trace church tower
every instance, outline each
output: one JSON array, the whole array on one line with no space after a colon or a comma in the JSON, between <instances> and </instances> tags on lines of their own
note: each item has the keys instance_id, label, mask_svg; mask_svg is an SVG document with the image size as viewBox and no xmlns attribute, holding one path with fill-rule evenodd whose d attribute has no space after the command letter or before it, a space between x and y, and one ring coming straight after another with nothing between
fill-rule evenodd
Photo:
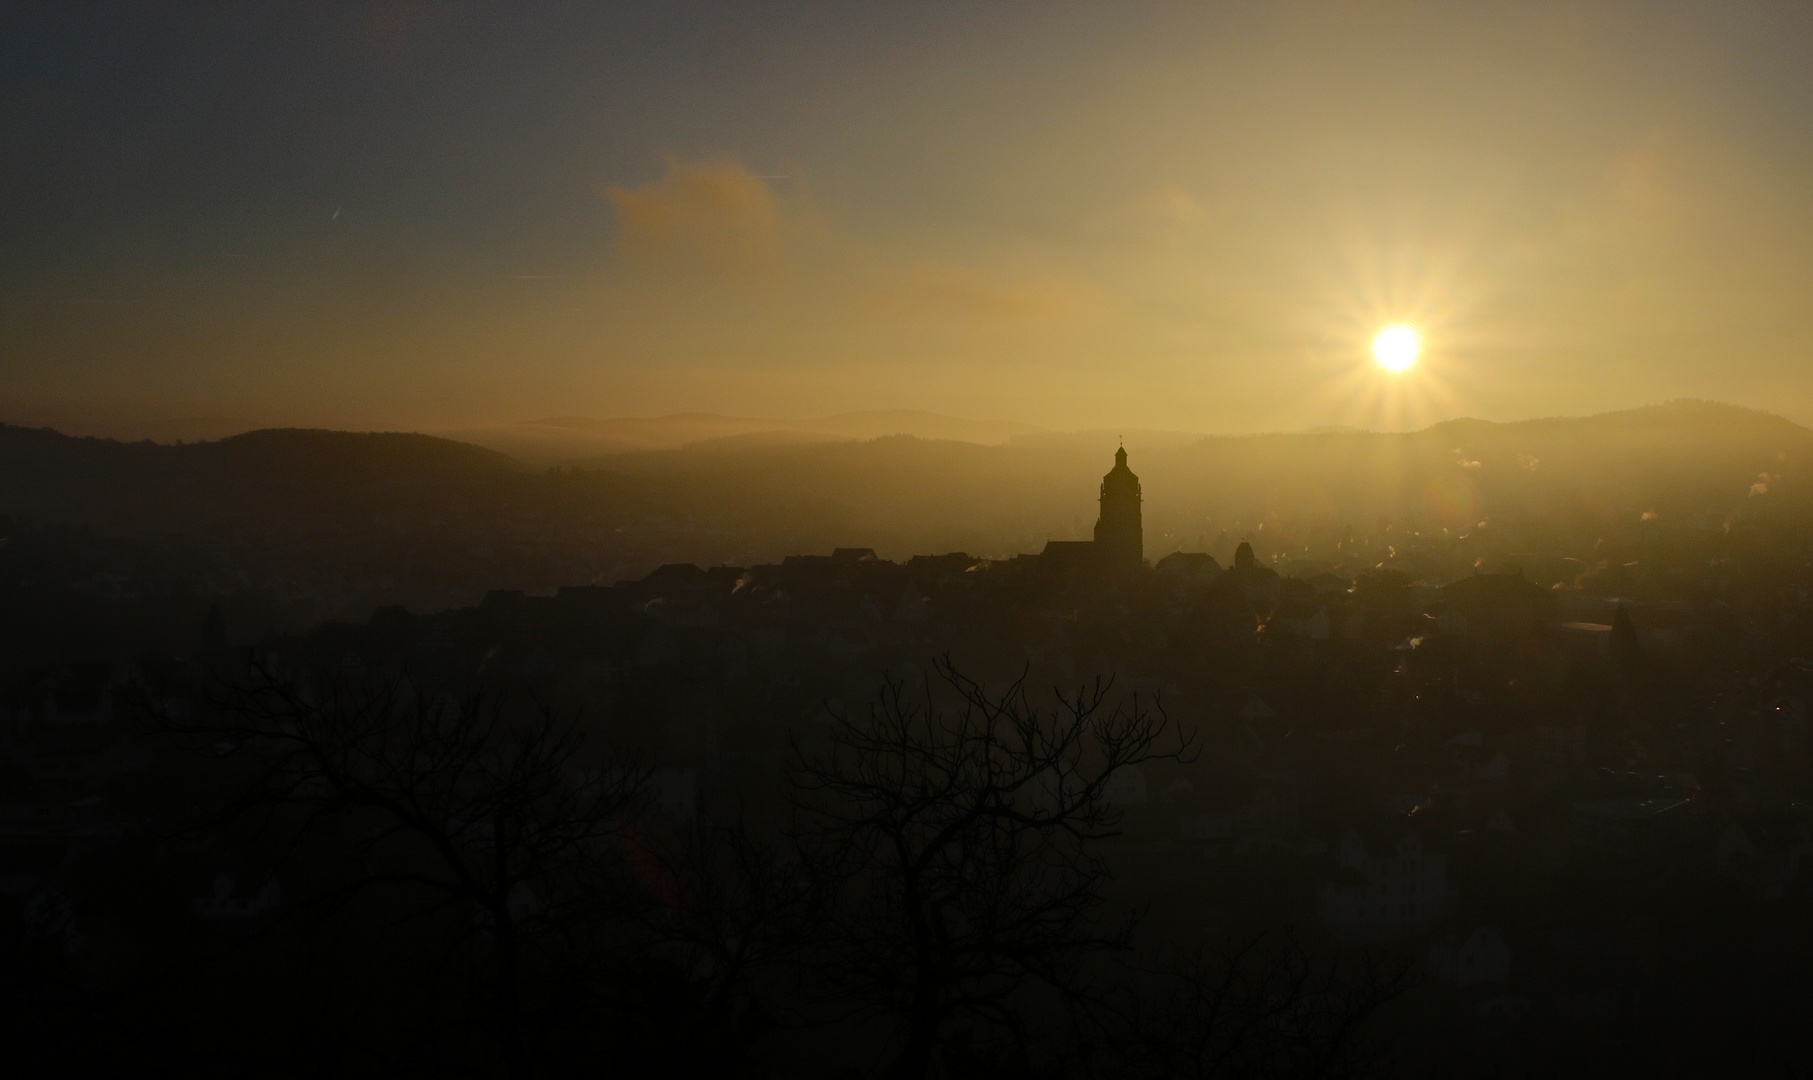
<instances>
[{"instance_id":1,"label":"church tower","mask_svg":"<svg viewBox=\"0 0 1813 1080\"><path fill-rule=\"evenodd\" d=\"M1094 530L1094 541L1104 565L1113 569L1137 569L1143 565L1143 536L1140 480L1127 466L1127 454L1124 447L1117 449L1114 466L1103 478L1100 490L1100 516Z\"/></svg>"}]
</instances>

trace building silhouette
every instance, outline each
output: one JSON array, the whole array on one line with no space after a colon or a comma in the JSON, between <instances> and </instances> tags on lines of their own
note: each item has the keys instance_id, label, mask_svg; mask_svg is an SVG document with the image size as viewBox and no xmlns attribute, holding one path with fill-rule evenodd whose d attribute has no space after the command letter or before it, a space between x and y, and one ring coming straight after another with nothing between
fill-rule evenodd
<instances>
[{"instance_id":1,"label":"building silhouette","mask_svg":"<svg viewBox=\"0 0 1813 1080\"><path fill-rule=\"evenodd\" d=\"M1100 488L1100 513L1094 529L1094 539L1087 541L1048 541L1038 560L1038 571L1047 579L1073 582L1105 573L1122 573L1144 568L1143 547L1142 498L1139 478L1128 468L1125 447L1116 450L1114 467L1103 476Z\"/></svg>"},{"instance_id":2,"label":"building silhouette","mask_svg":"<svg viewBox=\"0 0 1813 1080\"><path fill-rule=\"evenodd\" d=\"M1094 542L1104 565L1111 569L1137 569L1143 566L1143 536L1140 480L1127 466L1127 454L1124 447L1117 448L1114 467L1104 475L1100 489L1100 515L1094 529Z\"/></svg>"}]
</instances>

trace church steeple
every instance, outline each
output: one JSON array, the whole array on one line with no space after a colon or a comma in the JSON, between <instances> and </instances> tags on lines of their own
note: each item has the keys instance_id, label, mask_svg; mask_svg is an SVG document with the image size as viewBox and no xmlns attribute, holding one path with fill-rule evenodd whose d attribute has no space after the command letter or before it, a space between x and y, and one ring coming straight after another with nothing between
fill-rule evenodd
<instances>
[{"instance_id":1,"label":"church steeple","mask_svg":"<svg viewBox=\"0 0 1813 1080\"><path fill-rule=\"evenodd\" d=\"M1112 568L1135 569L1143 565L1143 531L1141 509L1142 496L1139 479L1128 467L1124 445L1117 448L1114 467L1103 477L1100 490L1100 516L1095 526L1094 539L1104 563Z\"/></svg>"}]
</instances>

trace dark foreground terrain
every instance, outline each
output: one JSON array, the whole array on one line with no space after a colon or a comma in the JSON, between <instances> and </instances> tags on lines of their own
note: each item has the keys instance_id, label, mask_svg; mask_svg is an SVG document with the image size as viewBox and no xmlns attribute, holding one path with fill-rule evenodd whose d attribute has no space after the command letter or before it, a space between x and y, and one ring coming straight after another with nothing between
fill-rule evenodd
<instances>
[{"instance_id":1,"label":"dark foreground terrain","mask_svg":"<svg viewBox=\"0 0 1813 1080\"><path fill-rule=\"evenodd\" d=\"M1813 519L1799 479L1809 432L1768 416L1678 404L1605 418L1194 443L1141 457L1149 567L1096 574L1033 557L1045 539L1085 536L1103 448L881 441L655 452L536 472L489 450L423 437L275 431L169 448L0 431L4 685L0 692L0 932L8 1055L37 1069L99 1074L155 1059L199 1074L593 1074L1325 1076L1799 1075L1813 908Z\"/></svg>"}]
</instances>

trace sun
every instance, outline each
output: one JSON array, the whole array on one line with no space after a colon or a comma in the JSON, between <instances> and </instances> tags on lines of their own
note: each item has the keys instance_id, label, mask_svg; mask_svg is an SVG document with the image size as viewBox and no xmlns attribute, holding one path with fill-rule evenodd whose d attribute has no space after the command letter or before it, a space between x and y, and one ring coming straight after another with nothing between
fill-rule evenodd
<instances>
[{"instance_id":1,"label":"sun","mask_svg":"<svg viewBox=\"0 0 1813 1080\"><path fill-rule=\"evenodd\" d=\"M1421 337L1413 327L1403 324L1394 324L1381 329L1373 340L1372 351L1375 361L1389 372L1404 372L1416 363L1421 349Z\"/></svg>"}]
</instances>

